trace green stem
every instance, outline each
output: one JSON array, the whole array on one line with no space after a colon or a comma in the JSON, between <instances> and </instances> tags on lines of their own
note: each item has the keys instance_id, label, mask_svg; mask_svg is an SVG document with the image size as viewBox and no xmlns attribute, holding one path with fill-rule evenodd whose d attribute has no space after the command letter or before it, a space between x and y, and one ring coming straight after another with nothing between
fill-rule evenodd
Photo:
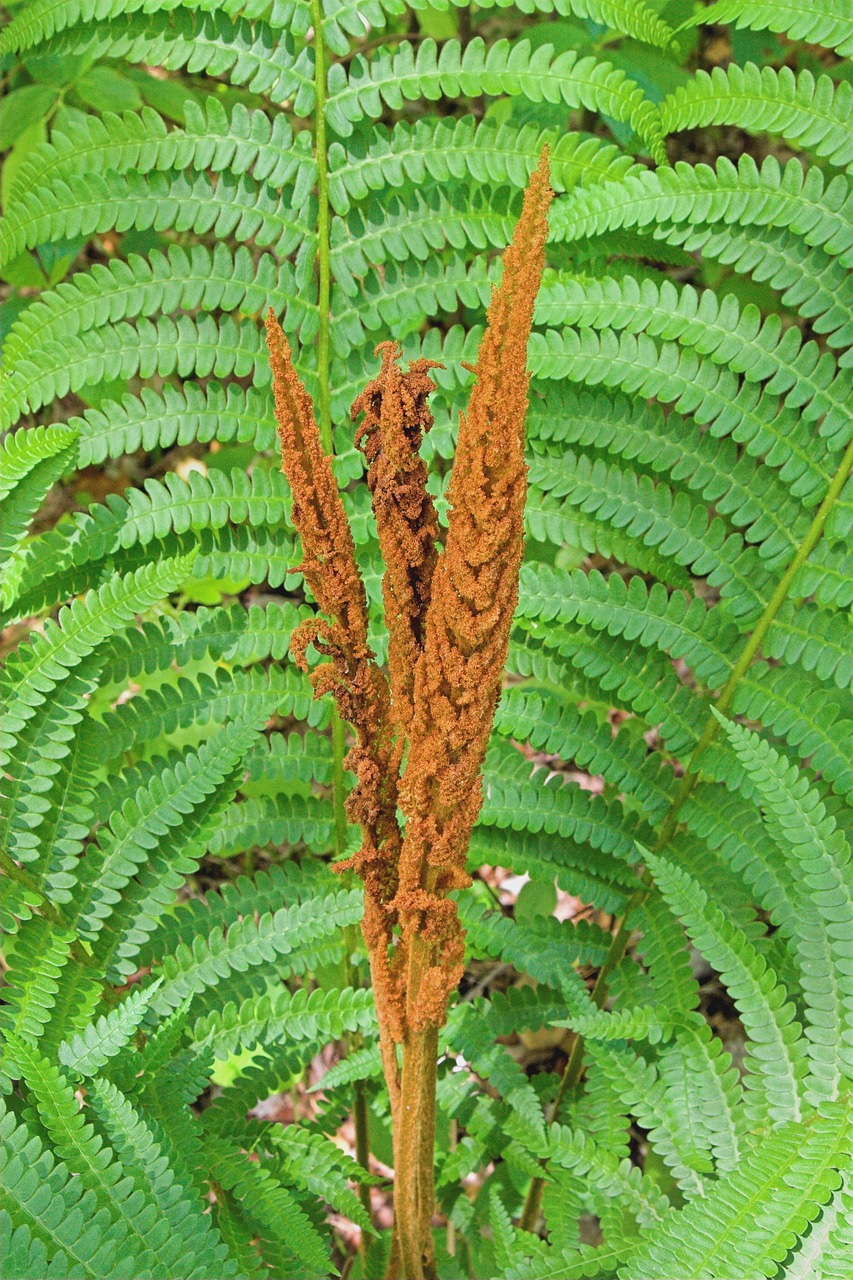
<instances>
[{"instance_id":1,"label":"green stem","mask_svg":"<svg viewBox=\"0 0 853 1280\"><path fill-rule=\"evenodd\" d=\"M317 173L318 214L317 218L319 283L319 318L317 367L319 426L322 443L326 454L333 454L330 404L330 303L331 267L329 226L330 212L328 189L328 157L325 114L326 94L326 52L322 35L323 11L321 0L311 0L315 61L315 154Z\"/></svg>"},{"instance_id":2,"label":"green stem","mask_svg":"<svg viewBox=\"0 0 853 1280\"><path fill-rule=\"evenodd\" d=\"M328 183L328 154L325 113L326 95L326 51L322 35L323 11L321 0L310 0L314 37L315 71L315 157L317 168L317 195L318 203L317 226L317 255L319 274L317 364L319 429L323 448L328 455L335 453L331 421L330 380L330 329L331 319L330 300L331 278L330 215ZM347 822L345 810L346 789L344 779L343 759L346 747L344 726L336 707L332 709L333 772L332 783L334 818L335 852L340 857L346 850Z\"/></svg>"},{"instance_id":3,"label":"green stem","mask_svg":"<svg viewBox=\"0 0 853 1280\"><path fill-rule=\"evenodd\" d=\"M760 650L769 629L786 599L795 578L822 536L828 517L853 469L853 440L851 440L809 528L760 617L715 704L717 710L724 713L729 710L740 682ZM679 812L698 781L700 759L719 734L720 724L711 714L695 747L655 843L654 853L666 847L677 829ZM651 877L645 871L641 884L630 899L590 996L599 1009L607 998L609 977L627 951L632 931L629 921L634 912L647 898L652 886ZM582 1037L576 1036L554 1102L552 1118L557 1120L559 1108L566 1094L578 1085L583 1069L584 1046ZM521 1229L533 1231L539 1215L545 1179L537 1176L532 1179L519 1220ZM541 1160L543 1169L548 1162Z\"/></svg>"},{"instance_id":4,"label":"green stem","mask_svg":"<svg viewBox=\"0 0 853 1280\"><path fill-rule=\"evenodd\" d=\"M346 851L348 823L345 806L346 798L346 790L343 761L346 749L346 727L334 705L332 713L332 787L333 801L335 854L340 857Z\"/></svg>"},{"instance_id":5,"label":"green stem","mask_svg":"<svg viewBox=\"0 0 853 1280\"><path fill-rule=\"evenodd\" d=\"M311 0L315 63L315 157L317 168L317 256L319 272L317 366L318 391L317 402L321 442L327 455L334 455L334 444L331 419L330 348L331 309L330 304L331 282L330 211L328 183L328 154L325 113L326 97L326 51L323 38L323 0ZM346 851L348 822L345 808L346 792L343 762L346 750L346 728L334 705L331 718L332 738L332 787L335 853L339 858ZM356 1158L365 1170L369 1168L369 1119L364 1081L359 1081L354 1084L353 1113L356 1136ZM358 1189L362 1204L369 1217L371 1211L370 1191L367 1185ZM355 938L346 937L348 956L354 948ZM364 1250L367 1243L363 1237Z\"/></svg>"},{"instance_id":6,"label":"green stem","mask_svg":"<svg viewBox=\"0 0 853 1280\"><path fill-rule=\"evenodd\" d=\"M353 1083L353 1115L355 1134L356 1160L365 1171L369 1171L369 1154L370 1150L368 1097L365 1080L358 1080ZM346 987L356 987L359 975L351 962L351 957L358 947L357 925L349 925L344 928L344 941L345 953L344 962ZM372 1212L370 1190L369 1186L359 1184L359 1199L369 1218ZM356 1032L346 1038L346 1052L347 1056L362 1046L362 1039ZM368 1242L366 1233L362 1231L360 1252L366 1256Z\"/></svg>"},{"instance_id":7,"label":"green stem","mask_svg":"<svg viewBox=\"0 0 853 1280\"><path fill-rule=\"evenodd\" d=\"M356 1158L359 1165L369 1171L369 1118L367 1088L365 1080L359 1080L354 1083L354 1117ZM370 1187L366 1185L359 1185L359 1197L362 1205L369 1218L371 1215L371 1204ZM362 1232L362 1242L366 1249L367 1242Z\"/></svg>"}]
</instances>

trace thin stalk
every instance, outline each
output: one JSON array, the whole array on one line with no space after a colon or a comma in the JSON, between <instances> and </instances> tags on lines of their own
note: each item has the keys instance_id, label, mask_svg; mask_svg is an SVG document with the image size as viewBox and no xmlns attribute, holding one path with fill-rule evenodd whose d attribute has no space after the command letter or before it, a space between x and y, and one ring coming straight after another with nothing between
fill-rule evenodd
<instances>
[{"instance_id":1,"label":"thin stalk","mask_svg":"<svg viewBox=\"0 0 853 1280\"><path fill-rule=\"evenodd\" d=\"M365 1171L369 1171L369 1158L370 1150L368 1098L365 1080L353 1081L353 1117L355 1132L356 1161ZM354 924L344 928L345 966L345 982L347 987L356 987L358 980L358 976L350 959L358 944L357 928ZM360 1201L369 1219L372 1214L370 1187L360 1183L358 1191ZM355 1032L346 1038L346 1052L347 1056L362 1046L362 1038ZM366 1256L367 1246L366 1233L362 1231L360 1252Z\"/></svg>"},{"instance_id":2,"label":"thin stalk","mask_svg":"<svg viewBox=\"0 0 853 1280\"><path fill-rule=\"evenodd\" d=\"M369 1116L366 1084L364 1080L354 1081L354 1117L356 1158L359 1165L367 1171L369 1168L369 1154L370 1150L369 1131ZM367 1216L372 1217L370 1186L361 1184L359 1188L359 1198ZM366 1247L366 1241L362 1232L362 1245Z\"/></svg>"},{"instance_id":3,"label":"thin stalk","mask_svg":"<svg viewBox=\"0 0 853 1280\"><path fill-rule=\"evenodd\" d=\"M324 450L329 456L334 453L330 403L330 327L331 321L330 300L331 278L330 211L328 184L328 155L325 114L326 92L326 52L322 34L323 11L321 0L311 0L315 61L315 157L317 168L317 194L318 204L317 227L317 255L319 275L317 362L318 395L317 402L320 435ZM345 810L346 789L344 780L343 759L346 747L344 725L334 705L332 715L333 770L332 782L335 844L335 852L340 858L346 850L347 822Z\"/></svg>"},{"instance_id":4,"label":"thin stalk","mask_svg":"<svg viewBox=\"0 0 853 1280\"><path fill-rule=\"evenodd\" d=\"M332 795L333 801L335 854L340 857L346 852L348 821L345 808L346 796L343 761L346 750L346 727L337 711L337 707L333 706L331 727L332 731Z\"/></svg>"},{"instance_id":5,"label":"thin stalk","mask_svg":"<svg viewBox=\"0 0 853 1280\"><path fill-rule=\"evenodd\" d=\"M318 425L324 450L329 456L335 452L331 420L330 345L331 310L330 306L331 280L330 213L328 183L328 154L325 113L326 95L326 51L323 38L323 0L311 0L315 63L315 159L317 167L317 253L319 280L318 298L319 320L317 349L318 407ZM346 750L346 730L337 708L333 705L331 722L332 734L332 787L335 853L340 858L346 851L348 822L345 808L346 794L343 761ZM366 1171L369 1167L369 1117L366 1088L363 1081L356 1081L353 1088L353 1113L356 1142L356 1160ZM371 1214L370 1186L359 1186L359 1197L367 1215ZM348 955L354 949L347 937ZM362 1245L365 1252L367 1243L363 1234ZM347 957L347 973L350 967Z\"/></svg>"},{"instance_id":6,"label":"thin stalk","mask_svg":"<svg viewBox=\"0 0 853 1280\"><path fill-rule=\"evenodd\" d=\"M715 704L717 710L724 714L729 710L740 682L758 654L769 629L786 599L795 578L822 536L828 517L853 469L853 439L829 485L826 494L792 560L784 573L760 617ZM662 852L677 829L680 810L694 789L699 777L699 764L702 756L718 735L721 725L711 714L693 752L655 843L653 852ZM634 912L648 897L652 886L651 877L645 872L640 885L630 899L590 995L597 1007L602 1008L608 993L608 979L627 951L633 927L628 922ZM578 1085L583 1069L584 1042L582 1037L576 1036L553 1105L552 1118L557 1119L560 1106L566 1094ZM543 1177L532 1178L519 1221L520 1229L534 1231L538 1219L545 1182ZM548 1161L543 1159L540 1163L544 1169Z\"/></svg>"},{"instance_id":7,"label":"thin stalk","mask_svg":"<svg viewBox=\"0 0 853 1280\"><path fill-rule=\"evenodd\" d=\"M330 215L328 183L328 153L325 115L326 93L326 52L322 34L323 12L321 0L310 0L314 38L315 73L315 158L317 169L317 258L319 275L317 361L318 394L317 401L319 431L324 450L329 456L334 453L330 403L330 300L331 278ZM336 707L332 709L333 774L332 781L336 853L339 857L345 852L347 827L343 762L345 751L345 728Z\"/></svg>"},{"instance_id":8,"label":"thin stalk","mask_svg":"<svg viewBox=\"0 0 853 1280\"><path fill-rule=\"evenodd\" d=\"M317 374L318 378L318 410L320 435L326 454L333 454L330 406L330 318L331 255L329 234L330 212L328 188L328 158L325 114L326 92L326 52L322 34L323 12L321 0L310 0L314 38L315 68L315 157L317 168L318 217L317 221L319 281L319 317Z\"/></svg>"},{"instance_id":9,"label":"thin stalk","mask_svg":"<svg viewBox=\"0 0 853 1280\"><path fill-rule=\"evenodd\" d=\"M446 1232L446 1249L449 1256L454 1258L456 1251L456 1230L454 1222L448 1217ZM457 1150L458 1142L458 1121L453 1117L450 1122L448 1149L451 1154Z\"/></svg>"}]
</instances>

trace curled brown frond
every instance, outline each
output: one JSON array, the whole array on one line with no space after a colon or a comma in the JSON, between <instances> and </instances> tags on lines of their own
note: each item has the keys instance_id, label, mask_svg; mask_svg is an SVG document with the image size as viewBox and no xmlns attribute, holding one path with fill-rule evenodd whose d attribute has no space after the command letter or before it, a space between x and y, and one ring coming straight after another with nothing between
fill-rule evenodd
<instances>
[{"instance_id":1,"label":"curled brown frond","mask_svg":"<svg viewBox=\"0 0 853 1280\"><path fill-rule=\"evenodd\" d=\"M524 434L529 379L526 356L534 303L543 268L550 190L545 152L525 195L522 215L504 259L501 284L494 290L467 414L462 416L449 494L451 506L445 548L434 570L423 652L416 671L410 754L400 793L407 824L400 861L400 890L396 900L408 953L423 951L423 938L430 941L416 992L409 978L406 1022L417 1028L443 1019L447 997L461 976L462 936L454 905L444 895L469 883L465 870L468 842L481 805L481 770L494 715L517 595L523 548L523 512L526 493Z\"/></svg>"},{"instance_id":2,"label":"curled brown frond","mask_svg":"<svg viewBox=\"0 0 853 1280\"><path fill-rule=\"evenodd\" d=\"M438 517L431 496L426 492L427 467L418 454L423 438L434 423L426 401L435 387L428 370L444 366L424 359L410 362L408 372L398 368L399 346L387 341L375 349L383 357L379 374L352 403L352 420L365 413L356 435L356 444L365 456L380 546L384 560L383 601L389 640L388 661L394 721L407 733L413 712L414 673L423 648L425 617L430 598L432 577L437 558Z\"/></svg>"}]
</instances>

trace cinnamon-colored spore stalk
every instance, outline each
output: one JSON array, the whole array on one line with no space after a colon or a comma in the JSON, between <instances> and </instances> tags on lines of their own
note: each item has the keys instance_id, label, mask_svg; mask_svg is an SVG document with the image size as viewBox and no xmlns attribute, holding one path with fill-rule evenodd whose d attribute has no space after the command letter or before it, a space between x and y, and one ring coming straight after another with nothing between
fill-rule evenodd
<instances>
[{"instance_id":1,"label":"cinnamon-colored spore stalk","mask_svg":"<svg viewBox=\"0 0 853 1280\"><path fill-rule=\"evenodd\" d=\"M401 744L391 731L389 685L368 644L366 596L356 560L352 535L329 458L325 455L309 397L295 370L287 340L271 308L266 323L283 468L293 494L293 519L301 537L304 558L299 568L321 609L332 621L319 619L300 624L291 637L290 648L297 665L308 671L306 652L309 645L331 660L309 674L317 698L331 692L337 701L340 714L355 730L356 742L343 763L356 774L356 783L347 800L347 816L362 829L362 847L349 863L365 880L365 909L362 928L371 959L374 988L381 1025L394 1040L402 1039L402 997L391 973L389 949L397 914L391 905L397 889L397 868L401 839L396 810Z\"/></svg>"},{"instance_id":2,"label":"cinnamon-colored spore stalk","mask_svg":"<svg viewBox=\"0 0 853 1280\"><path fill-rule=\"evenodd\" d=\"M354 543L328 457L324 455L309 398L295 371L286 340L271 310L266 321L284 469L293 493L293 518L304 545L303 574L325 618L301 625L290 640L294 659L306 671L309 644L330 660L310 674L316 696L331 692L357 739L345 762L358 778L347 804L348 817L362 827L362 847L348 863L365 881L364 937L369 951L384 1070L391 1100L395 1156L395 1224L386 1280L434 1280L436 1273L432 1236L436 1063L448 998L463 972L464 938L451 892L467 885L466 861L471 832L480 810L482 765L500 691L523 551L523 514L526 491L524 424L528 401L527 346L543 266L550 190L546 149L525 195L523 209L491 300L467 414L462 415L449 493L450 511L443 551L439 552L439 523L418 449L433 420L428 408L433 363L422 359L401 370L395 343L381 344L381 371L354 403L352 417L365 414L355 437L365 456L384 567L383 596L389 641L389 684L368 644L366 597L355 559ZM395 1042L403 1045L402 1074L398 1066ZM398 803L406 819L403 833L396 818ZM408 758L402 782L399 771L408 744Z\"/></svg>"},{"instance_id":3,"label":"cinnamon-colored spore stalk","mask_svg":"<svg viewBox=\"0 0 853 1280\"><path fill-rule=\"evenodd\" d=\"M448 995L462 975L463 938L454 904L445 894L470 882L465 870L468 842L481 805L481 769L491 731L517 598L523 547L523 514L526 492L524 429L528 400L527 346L543 265L550 191L547 158L544 154L525 196L523 212L504 258L501 283L493 292L467 415L461 415L458 443L448 495L451 503L445 547L434 572L423 654L417 668L409 759L401 790L401 806L406 818L396 905L403 923L404 946L411 951L417 938L428 940L428 955L422 959L418 979L411 968L407 994L407 1024L419 1027L443 1021Z\"/></svg>"},{"instance_id":4,"label":"cinnamon-colored spore stalk","mask_svg":"<svg viewBox=\"0 0 853 1280\"><path fill-rule=\"evenodd\" d=\"M431 596L432 577L437 559L438 516L427 489L427 467L419 455L422 439L434 423L426 401L435 387L428 370L444 366L425 359L410 362L408 372L398 368L399 346L387 341L375 349L383 357L379 374L352 404L352 420L365 413L355 438L368 464L368 480L384 564L383 603L389 638L388 660L393 719L405 735L410 729L413 706L415 671L423 649L425 619Z\"/></svg>"}]
</instances>

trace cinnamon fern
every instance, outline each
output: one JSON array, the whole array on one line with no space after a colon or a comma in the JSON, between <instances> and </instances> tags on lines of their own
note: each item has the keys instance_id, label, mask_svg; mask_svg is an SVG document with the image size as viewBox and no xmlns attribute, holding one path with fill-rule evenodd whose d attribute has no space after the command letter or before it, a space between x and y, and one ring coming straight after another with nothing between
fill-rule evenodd
<instances>
[{"instance_id":1,"label":"cinnamon fern","mask_svg":"<svg viewBox=\"0 0 853 1280\"><path fill-rule=\"evenodd\" d=\"M843 1280L853 1253L853 871L851 858L852 340L850 5L670 0L16 0L3 29L0 440L2 587L0 1122L4 1276L132 1280L215 1277L564 1280ZM544 149L553 190L543 260L505 257ZM438 1062L414 1117L402 1108L409 1036ZM418 1247L388 1229L389 1165ZM277 1093L299 1101L291 1124L261 1104ZM282 444L311 465L281 474L276 408Z\"/></svg>"}]
</instances>

